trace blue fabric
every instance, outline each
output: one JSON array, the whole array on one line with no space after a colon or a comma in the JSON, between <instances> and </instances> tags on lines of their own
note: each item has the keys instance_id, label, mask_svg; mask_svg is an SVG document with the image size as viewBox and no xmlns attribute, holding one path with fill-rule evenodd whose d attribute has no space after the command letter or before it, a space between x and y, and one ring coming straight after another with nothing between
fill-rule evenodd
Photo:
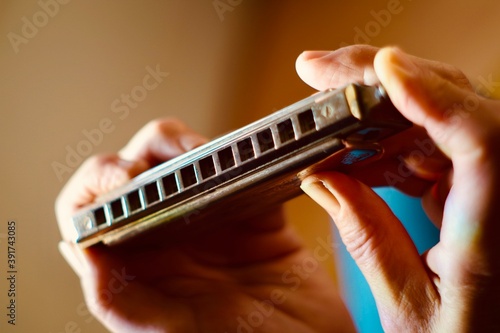
<instances>
[{"instance_id":1,"label":"blue fabric","mask_svg":"<svg viewBox=\"0 0 500 333\"><path fill-rule=\"evenodd\" d=\"M340 285L343 290L345 301L359 332L364 333L374 333L383 332L374 300L368 285L360 271L342 243L335 227L335 248ZM438 242L439 236L438 230L429 220L421 207L420 199L416 198L410 197L392 188L375 188L375 192L384 199L396 216L400 219L415 243L419 253L423 253Z\"/></svg>"}]
</instances>

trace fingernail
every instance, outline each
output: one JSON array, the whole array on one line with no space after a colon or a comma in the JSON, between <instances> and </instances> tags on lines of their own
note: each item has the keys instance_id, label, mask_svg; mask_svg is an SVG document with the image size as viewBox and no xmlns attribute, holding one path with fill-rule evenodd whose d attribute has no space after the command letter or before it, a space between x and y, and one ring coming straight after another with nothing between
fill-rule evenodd
<instances>
[{"instance_id":1,"label":"fingernail","mask_svg":"<svg viewBox=\"0 0 500 333\"><path fill-rule=\"evenodd\" d=\"M330 55L333 52L331 51L303 51L301 55L299 56L303 59L301 60L307 61L317 59Z\"/></svg>"},{"instance_id":2,"label":"fingernail","mask_svg":"<svg viewBox=\"0 0 500 333\"><path fill-rule=\"evenodd\" d=\"M392 67L402 74L406 76L410 76L414 75L417 68L411 60L407 54L397 47L390 47L385 51L387 52L386 57Z\"/></svg>"},{"instance_id":3,"label":"fingernail","mask_svg":"<svg viewBox=\"0 0 500 333\"><path fill-rule=\"evenodd\" d=\"M326 210L329 214L333 216L338 214L341 207L339 202L332 192L323 181L313 176L305 179L301 184L301 189L310 197Z\"/></svg>"}]
</instances>

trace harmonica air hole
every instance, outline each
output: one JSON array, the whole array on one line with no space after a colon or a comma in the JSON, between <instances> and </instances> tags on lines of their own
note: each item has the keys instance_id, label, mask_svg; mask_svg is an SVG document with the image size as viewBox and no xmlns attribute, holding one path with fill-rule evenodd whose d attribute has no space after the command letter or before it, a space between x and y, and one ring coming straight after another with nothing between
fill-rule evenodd
<instances>
[{"instance_id":1,"label":"harmonica air hole","mask_svg":"<svg viewBox=\"0 0 500 333\"><path fill-rule=\"evenodd\" d=\"M270 129L266 129L256 134L261 154L275 147L274 141L272 135L272 133Z\"/></svg>"},{"instance_id":2,"label":"harmonica air hole","mask_svg":"<svg viewBox=\"0 0 500 333\"><path fill-rule=\"evenodd\" d=\"M119 199L113 201L110 203L111 211L113 218L114 219L118 219L124 216L123 206L122 205L121 198L117 198Z\"/></svg>"},{"instance_id":3,"label":"harmonica air hole","mask_svg":"<svg viewBox=\"0 0 500 333\"><path fill-rule=\"evenodd\" d=\"M156 181L148 184L144 186L145 196L147 205L150 205L160 200L160 195Z\"/></svg>"},{"instance_id":4,"label":"harmonica air hole","mask_svg":"<svg viewBox=\"0 0 500 333\"><path fill-rule=\"evenodd\" d=\"M309 109L299 114L298 117L301 132L304 134L315 129L316 125L315 126L314 116L312 110Z\"/></svg>"},{"instance_id":5,"label":"harmonica air hole","mask_svg":"<svg viewBox=\"0 0 500 333\"><path fill-rule=\"evenodd\" d=\"M240 157L241 162L243 162L252 158L256 155L255 154L251 139L247 137L247 139L242 140L237 143L238 150Z\"/></svg>"},{"instance_id":6,"label":"harmonica air hole","mask_svg":"<svg viewBox=\"0 0 500 333\"><path fill-rule=\"evenodd\" d=\"M214 176L216 173L215 165L214 164L213 158L211 155L204 158L199 161L199 165L201 173L202 178L205 179Z\"/></svg>"},{"instance_id":7,"label":"harmonica air hole","mask_svg":"<svg viewBox=\"0 0 500 333\"><path fill-rule=\"evenodd\" d=\"M176 179L175 174L171 174L162 178L162 182L164 190L165 196L168 196L178 192L179 190Z\"/></svg>"},{"instance_id":8,"label":"harmonica air hole","mask_svg":"<svg viewBox=\"0 0 500 333\"><path fill-rule=\"evenodd\" d=\"M96 226L99 227L99 226L107 224L107 221L104 209L103 207L98 207L100 208L95 209L93 213L94 215Z\"/></svg>"},{"instance_id":9,"label":"harmonica air hole","mask_svg":"<svg viewBox=\"0 0 500 333\"><path fill-rule=\"evenodd\" d=\"M184 188L190 187L191 186L197 183L196 172L195 174L194 164L193 166L192 164L185 167L180 170L181 175Z\"/></svg>"},{"instance_id":10,"label":"harmonica air hole","mask_svg":"<svg viewBox=\"0 0 500 333\"><path fill-rule=\"evenodd\" d=\"M223 171L234 166L235 162L231 146L226 148L218 152L218 156L221 169Z\"/></svg>"},{"instance_id":11,"label":"harmonica air hole","mask_svg":"<svg viewBox=\"0 0 500 333\"><path fill-rule=\"evenodd\" d=\"M293 128L292 121L289 119L286 120L278 124L277 127L279 133L280 141L282 144L295 139L295 134Z\"/></svg>"},{"instance_id":12,"label":"harmonica air hole","mask_svg":"<svg viewBox=\"0 0 500 333\"><path fill-rule=\"evenodd\" d=\"M129 204L129 208L130 212L133 212L142 208L142 204L141 203L139 194L139 190L135 190L127 194L127 200Z\"/></svg>"}]
</instances>

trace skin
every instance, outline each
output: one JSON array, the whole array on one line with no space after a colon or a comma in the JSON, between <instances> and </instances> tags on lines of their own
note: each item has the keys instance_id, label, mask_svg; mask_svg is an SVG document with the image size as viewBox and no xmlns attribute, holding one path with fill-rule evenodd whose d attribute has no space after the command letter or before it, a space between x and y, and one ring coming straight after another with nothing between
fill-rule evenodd
<instances>
[{"instance_id":1,"label":"skin","mask_svg":"<svg viewBox=\"0 0 500 333\"><path fill-rule=\"evenodd\" d=\"M156 243L143 242L138 246L114 247L97 246L82 250L71 243L72 229L69 220L74 212L100 195L124 183L131 178L161 161L170 159L206 141L177 120L163 119L148 124L118 154L96 156L85 162L63 189L55 205L64 241L60 245L60 250L80 278L85 299L90 311L110 330L116 332L249 332L280 332L330 332L332 328L340 332L353 332L354 328L333 283L320 265L311 272L301 268L304 262L314 258L314 254L304 247L302 240L286 222L280 209L249 220L238 221L194 237L174 242ZM117 282L116 272L123 277L124 283ZM327 254L323 250L321 258Z\"/></svg>"},{"instance_id":2,"label":"skin","mask_svg":"<svg viewBox=\"0 0 500 333\"><path fill-rule=\"evenodd\" d=\"M353 80L368 83L375 77L382 83L398 110L416 125L423 127L451 164L423 161L415 174L431 175L428 189L423 191L424 208L440 229L440 242L420 257L401 224L384 203L363 183L346 175L330 172L313 176L303 182L302 187L308 194L329 212L336 225L347 248L366 278L374 294L384 329L389 332L493 332L499 330L498 311L500 307L500 263L494 256L500 251L498 239L499 176L498 131L500 123L500 102L479 97L471 89L463 74L451 67L411 57L394 48L353 47L335 52L304 53L296 65L302 78L317 89L339 86Z\"/></svg>"},{"instance_id":3,"label":"skin","mask_svg":"<svg viewBox=\"0 0 500 333\"><path fill-rule=\"evenodd\" d=\"M367 46L355 46L333 51L306 51L297 59L297 71L304 81L319 90L338 87L351 82L370 84L381 82L399 111L416 125L404 138L389 144L387 157L371 166L369 176L365 169L348 175L332 171L313 175L303 181L302 189L331 215L347 248L365 276L373 292L384 328L387 332L442 332L499 331L495 313L500 307L499 261L494 258L500 246L496 239L500 227L497 222L500 154L497 154L500 103L476 96L465 76L454 67L406 55L396 48L377 49ZM98 246L83 250L70 243L74 236L69 219L76 210L159 162L167 160L204 142L202 138L177 120L165 119L148 124L117 154L96 156L84 163L61 192L55 205L63 240L59 249L81 279L84 296L91 311L109 330L119 332L245 332L240 321L255 317L259 304L266 304L271 312L249 326L253 332L353 332L354 327L334 285L320 266L311 272L297 274L299 284L291 284L284 274L314 257L278 210L251 220L238 221L196 237L166 244L156 243L132 247L112 247ZM404 191L423 198L424 207L441 232L440 242L426 253L419 255L401 224L386 205L367 185L379 185L388 181L384 174L389 171L400 176L394 185ZM419 148L415 140L428 140L434 144L423 160L411 158ZM126 272L127 279L117 288L116 272ZM398 172L401 162L412 172L402 177Z\"/></svg>"}]
</instances>

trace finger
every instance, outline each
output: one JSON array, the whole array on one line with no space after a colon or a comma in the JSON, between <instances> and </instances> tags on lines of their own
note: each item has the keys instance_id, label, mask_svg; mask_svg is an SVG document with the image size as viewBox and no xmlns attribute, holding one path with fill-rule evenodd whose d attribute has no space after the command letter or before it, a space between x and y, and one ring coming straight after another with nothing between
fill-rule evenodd
<instances>
[{"instance_id":1,"label":"finger","mask_svg":"<svg viewBox=\"0 0 500 333\"><path fill-rule=\"evenodd\" d=\"M422 195L429 186L429 181L435 181L450 168L450 161L437 148L424 129L415 125L412 129L398 135L398 140L387 140L384 144L384 161L378 162L374 165L370 165L370 172L355 173L355 176L372 186L391 185L411 195ZM353 82L365 84L372 84L378 81L373 65L374 58L378 51L374 46L358 45L344 48L334 51L314 51L304 52L297 61L297 71L306 82L319 89L333 88ZM456 84L469 86L467 79L461 72L448 65L422 59L412 56L412 60L448 79L453 80Z\"/></svg>"},{"instance_id":2,"label":"finger","mask_svg":"<svg viewBox=\"0 0 500 333\"><path fill-rule=\"evenodd\" d=\"M68 182L61 192L56 201L56 213L64 240L70 240L76 238L76 232L71 224L70 218L72 214L82 207L91 203L98 197L126 183L131 179L154 165L183 153L207 141L199 135L195 133L178 120L172 119L164 119L151 122L138 132L120 152L120 156L116 155L100 155L88 159Z\"/></svg>"},{"instance_id":3,"label":"finger","mask_svg":"<svg viewBox=\"0 0 500 333\"><path fill-rule=\"evenodd\" d=\"M403 159L387 158L388 159L381 160L362 168L357 168L347 174L372 187L390 186L396 188L406 194L411 196L418 197L422 196L432 185L432 182L426 180L416 176L414 171L407 167L407 166Z\"/></svg>"},{"instance_id":4,"label":"finger","mask_svg":"<svg viewBox=\"0 0 500 333\"><path fill-rule=\"evenodd\" d=\"M331 88L336 88L351 83L357 83L371 85L379 82L373 67L373 61L379 49L375 47L367 45L353 45L333 51L306 51L301 54L296 61L296 69L298 74L302 80L317 90L323 90ZM411 59L420 66L432 71L443 78L462 88L472 90L470 83L465 75L453 66L412 56Z\"/></svg>"},{"instance_id":5,"label":"finger","mask_svg":"<svg viewBox=\"0 0 500 333\"><path fill-rule=\"evenodd\" d=\"M485 101L470 91L459 88L449 81L442 78L431 71L416 64L413 60L397 48L386 48L379 52L375 60L375 68L380 79L396 107L409 119L415 123L424 127L432 138L444 151L450 158L450 151L460 155L477 153L477 148L484 143L485 125L488 125L489 114L485 112L474 112L481 108ZM498 119L491 119L493 123L491 130L496 130Z\"/></svg>"},{"instance_id":6,"label":"finger","mask_svg":"<svg viewBox=\"0 0 500 333\"><path fill-rule=\"evenodd\" d=\"M377 74L396 107L411 121L426 128L430 136L453 163L453 172L452 185L444 206L440 243L442 250L437 258L441 283L448 290L447 299L460 299L476 302L471 295L481 296L488 285L495 282L494 278L500 270L499 261L491 254L500 252L500 246L497 238L500 228L498 223L500 187L498 176L500 163L497 152L500 141L497 133L500 126L498 102L486 100L475 95L471 92L460 88L429 70L418 66L400 50L390 48L379 51L375 60L375 67ZM490 291L490 297L499 295Z\"/></svg>"},{"instance_id":7,"label":"finger","mask_svg":"<svg viewBox=\"0 0 500 333\"><path fill-rule=\"evenodd\" d=\"M412 128L401 133L396 137L387 139L382 142L384 149L383 157L379 160L373 162L361 167L354 168L349 174L360 180L371 187L378 186L390 186L395 187L407 194L414 196L421 196L436 180L440 179L442 174L446 172L451 166L448 158L444 156L428 136L426 130L418 126L413 126Z\"/></svg>"},{"instance_id":8,"label":"finger","mask_svg":"<svg viewBox=\"0 0 500 333\"><path fill-rule=\"evenodd\" d=\"M135 160L142 159L148 161L152 166L164 161L168 160L194 148L206 142L206 139L189 128L177 119L169 118L151 121L139 131L119 153L121 158L129 160Z\"/></svg>"},{"instance_id":9,"label":"finger","mask_svg":"<svg viewBox=\"0 0 500 333\"><path fill-rule=\"evenodd\" d=\"M338 229L341 237L347 249L366 278L374 295L382 318L405 318L400 315L408 315L403 324L411 321L412 316L426 316L419 310L426 311L436 295L419 255L409 236L402 225L387 206L370 188L358 181L343 174L330 172L314 175L304 180L301 187L307 194L324 208L330 214ZM404 327L399 325L399 332Z\"/></svg>"},{"instance_id":10,"label":"finger","mask_svg":"<svg viewBox=\"0 0 500 333\"><path fill-rule=\"evenodd\" d=\"M132 269L130 264L121 260L121 253L116 253L102 245L87 248L83 252L83 256L89 269L87 273L82 277L81 282L85 300L89 309L95 317L111 331L116 332L142 332L179 331L187 325L178 318L187 318L189 309L176 299L169 301L155 286L156 282L151 285L143 280L142 272L137 272Z\"/></svg>"},{"instance_id":11,"label":"finger","mask_svg":"<svg viewBox=\"0 0 500 333\"><path fill-rule=\"evenodd\" d=\"M73 227L70 218L80 208L93 202L97 197L114 189L126 183L132 178L148 169L148 163L142 160L134 161L127 161L120 159L117 155L110 154L106 155L98 155L86 160L64 187L57 198L55 207L56 213L63 239L67 241L76 239L76 231Z\"/></svg>"},{"instance_id":12,"label":"finger","mask_svg":"<svg viewBox=\"0 0 500 333\"><path fill-rule=\"evenodd\" d=\"M396 107L411 121L426 128L430 136L442 151L453 161L454 169L454 178L461 181L453 181L454 187L451 191L461 194L453 196L455 206L460 207L460 211L468 216L455 217L465 221L470 221L478 219L481 212L487 211L497 187L494 179L489 179L489 175L495 175L498 163L495 152L500 142L497 133L500 122L498 112L493 112L489 109L492 102L480 98L469 91L461 89L424 68L418 66L400 50L389 48L380 51L375 60L375 68L377 73Z\"/></svg>"},{"instance_id":13,"label":"finger","mask_svg":"<svg viewBox=\"0 0 500 333\"><path fill-rule=\"evenodd\" d=\"M350 83L373 84L378 82L373 69L373 60L379 48L366 45L359 45L339 49L335 51L308 51L304 52L297 58L296 65L296 70L299 76L305 83L318 90L325 90L331 88L336 88L344 85Z\"/></svg>"}]
</instances>

